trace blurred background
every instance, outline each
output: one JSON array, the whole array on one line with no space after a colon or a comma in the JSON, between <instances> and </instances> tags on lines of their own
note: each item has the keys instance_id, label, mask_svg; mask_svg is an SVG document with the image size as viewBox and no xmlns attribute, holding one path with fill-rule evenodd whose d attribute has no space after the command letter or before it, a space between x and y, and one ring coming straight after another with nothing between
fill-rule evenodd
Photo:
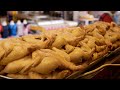
<instances>
[{"instance_id":1,"label":"blurred background","mask_svg":"<svg viewBox=\"0 0 120 90\"><path fill-rule=\"evenodd\" d=\"M11 34L9 30L8 29L9 33L10 34L6 34L7 32L5 32L5 35L8 35L4 37L4 35L2 35L4 31L8 31L0 29L1 37L2 38L21 36L29 34L38 34L43 31L46 30L51 30L63 28L69 27L80 26L88 25L93 23L97 21L114 22L120 25L120 11L1 11L0 14L0 23L1 27L6 25L10 25L14 24L17 25L16 27L20 27L18 26L20 23L23 24L24 24L24 31L23 30L16 30L16 34L13 35L9 35ZM25 32L22 34L17 34L18 31L22 32ZM17 24L18 22L19 24ZM19 28L23 28L21 27Z\"/></svg>"}]
</instances>

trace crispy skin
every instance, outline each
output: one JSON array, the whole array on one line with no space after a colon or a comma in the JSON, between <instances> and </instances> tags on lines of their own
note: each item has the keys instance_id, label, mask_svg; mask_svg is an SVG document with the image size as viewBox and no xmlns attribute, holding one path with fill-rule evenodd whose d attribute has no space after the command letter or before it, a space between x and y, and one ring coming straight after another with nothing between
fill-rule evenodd
<instances>
[{"instance_id":1,"label":"crispy skin","mask_svg":"<svg viewBox=\"0 0 120 90\"><path fill-rule=\"evenodd\" d=\"M67 52L68 54L72 52L75 48L74 46L67 44L65 47L66 54Z\"/></svg>"},{"instance_id":2,"label":"crispy skin","mask_svg":"<svg viewBox=\"0 0 120 90\"><path fill-rule=\"evenodd\" d=\"M0 48L0 62L1 60L5 55L5 51L1 45Z\"/></svg>"},{"instance_id":3,"label":"crispy skin","mask_svg":"<svg viewBox=\"0 0 120 90\"><path fill-rule=\"evenodd\" d=\"M72 29L72 34L77 37L84 36L86 34L85 30L80 28L81 27L79 27L75 28L73 31Z\"/></svg>"},{"instance_id":4,"label":"crispy skin","mask_svg":"<svg viewBox=\"0 0 120 90\"><path fill-rule=\"evenodd\" d=\"M52 50L53 50L62 57L66 59L64 60L70 61L70 56L65 52L61 50L56 48L57 47L53 47Z\"/></svg>"},{"instance_id":5,"label":"crispy skin","mask_svg":"<svg viewBox=\"0 0 120 90\"><path fill-rule=\"evenodd\" d=\"M34 60L34 62L32 66L33 67L34 67L41 63L41 62L45 56L45 53L39 50L37 50L33 52L32 55L32 60Z\"/></svg>"},{"instance_id":6,"label":"crispy skin","mask_svg":"<svg viewBox=\"0 0 120 90\"><path fill-rule=\"evenodd\" d=\"M29 74L28 75L30 79L44 79L43 75L41 75L35 72L29 72Z\"/></svg>"},{"instance_id":7,"label":"crispy skin","mask_svg":"<svg viewBox=\"0 0 120 90\"><path fill-rule=\"evenodd\" d=\"M107 54L108 50L108 48L107 48L102 51L98 53L97 52L93 54L92 60L95 60L102 57L103 56Z\"/></svg>"},{"instance_id":8,"label":"crispy skin","mask_svg":"<svg viewBox=\"0 0 120 90\"><path fill-rule=\"evenodd\" d=\"M35 72L43 74L48 74L55 70L57 67L58 69L59 64L60 64L58 60L56 58L52 57L45 57L38 66L37 65L34 69Z\"/></svg>"},{"instance_id":9,"label":"crispy skin","mask_svg":"<svg viewBox=\"0 0 120 90\"><path fill-rule=\"evenodd\" d=\"M104 50L107 46L105 45L101 46L97 46L96 44L96 52L100 52Z\"/></svg>"},{"instance_id":10,"label":"crispy skin","mask_svg":"<svg viewBox=\"0 0 120 90\"><path fill-rule=\"evenodd\" d=\"M46 55L46 57L44 57L40 64L33 68L32 71L34 71L38 73L45 74L49 74L50 73L59 67L61 67L71 70L75 71L73 70L80 70L84 68L84 67L80 65L78 66L77 66L70 62L65 59L65 57L63 57L56 52L51 50L47 50L47 52L45 49Z\"/></svg>"},{"instance_id":11,"label":"crispy skin","mask_svg":"<svg viewBox=\"0 0 120 90\"><path fill-rule=\"evenodd\" d=\"M79 65L77 66L72 63L68 61L64 58L57 54L57 52L51 52L50 55L51 56L55 58L60 62L61 66L70 70L76 71L74 70L80 70L84 68L84 66Z\"/></svg>"},{"instance_id":12,"label":"crispy skin","mask_svg":"<svg viewBox=\"0 0 120 90\"><path fill-rule=\"evenodd\" d=\"M70 57L70 61L74 63L78 63L82 62L83 57L83 53L84 54L82 49L78 48L75 48L69 55Z\"/></svg>"},{"instance_id":13,"label":"crispy skin","mask_svg":"<svg viewBox=\"0 0 120 90\"><path fill-rule=\"evenodd\" d=\"M14 61L10 63L5 67L3 71L0 72L9 73L14 73L12 74L16 73L19 73L21 71L22 74L25 70L25 68L28 69L28 66L32 65L33 61L34 60L30 60L32 59L28 56L25 57L19 60L15 61ZM24 71L21 70L24 69Z\"/></svg>"},{"instance_id":14,"label":"crispy skin","mask_svg":"<svg viewBox=\"0 0 120 90\"><path fill-rule=\"evenodd\" d=\"M55 38L55 35L51 36L52 35L47 35L43 33L44 34L38 35L33 35L23 36L22 39L27 42L31 44L34 44L39 46L39 48L44 49L45 48L49 48L52 44Z\"/></svg>"},{"instance_id":15,"label":"crispy skin","mask_svg":"<svg viewBox=\"0 0 120 90\"><path fill-rule=\"evenodd\" d=\"M75 37L72 33L67 32L63 32L65 33L60 34L67 42L69 44L73 46L77 46L78 42L84 39L84 36Z\"/></svg>"},{"instance_id":16,"label":"crispy skin","mask_svg":"<svg viewBox=\"0 0 120 90\"><path fill-rule=\"evenodd\" d=\"M37 47L35 46L28 45L27 47L27 43L26 45L20 45L14 46L13 50L5 57L0 61L0 65L6 65L11 62L24 57L25 56L29 54L35 50L36 50ZM18 52L18 50L19 50L19 51Z\"/></svg>"},{"instance_id":17,"label":"crispy skin","mask_svg":"<svg viewBox=\"0 0 120 90\"><path fill-rule=\"evenodd\" d=\"M5 67L6 66L0 65L0 71L2 71Z\"/></svg>"},{"instance_id":18,"label":"crispy skin","mask_svg":"<svg viewBox=\"0 0 120 90\"><path fill-rule=\"evenodd\" d=\"M66 40L61 36L57 36L53 44L52 43L52 47L55 47L60 49L65 45L67 44Z\"/></svg>"}]
</instances>

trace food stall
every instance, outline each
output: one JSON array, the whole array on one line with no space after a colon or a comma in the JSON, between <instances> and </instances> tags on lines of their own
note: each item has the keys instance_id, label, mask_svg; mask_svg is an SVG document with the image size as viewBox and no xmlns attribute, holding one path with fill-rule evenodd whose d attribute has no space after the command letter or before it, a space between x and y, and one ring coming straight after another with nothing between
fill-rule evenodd
<instances>
[{"instance_id":1,"label":"food stall","mask_svg":"<svg viewBox=\"0 0 120 90\"><path fill-rule=\"evenodd\" d=\"M24 15L20 14L18 16L19 19L26 19L29 24L31 32L32 31L36 33L34 34L29 34L27 35L14 38L13 37L4 39L0 41L0 78L3 79L104 79L108 78L111 79L120 78L120 26L113 22L109 23L100 21L99 22L97 18L86 18L78 19L82 22L86 22L85 23L84 27L80 27L78 22L73 21L65 20L61 18L53 17L46 15L38 15L38 14L26 16L29 14ZM90 25L89 22L93 22Z\"/></svg>"}]
</instances>

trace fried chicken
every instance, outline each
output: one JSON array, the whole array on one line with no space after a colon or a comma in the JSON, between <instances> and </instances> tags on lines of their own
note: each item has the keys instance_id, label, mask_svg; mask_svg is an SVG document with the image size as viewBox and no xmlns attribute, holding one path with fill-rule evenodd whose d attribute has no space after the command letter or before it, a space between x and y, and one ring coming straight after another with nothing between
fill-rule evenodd
<instances>
[{"instance_id":1,"label":"fried chicken","mask_svg":"<svg viewBox=\"0 0 120 90\"><path fill-rule=\"evenodd\" d=\"M19 72L23 73L28 69L29 69L29 68L33 63L33 60L29 57L31 56L27 56L23 58L12 62L7 65L6 66L3 70L3 71L0 72L3 73L13 73L11 74L17 73L21 73ZM28 66L29 66L29 67L28 67Z\"/></svg>"},{"instance_id":2,"label":"fried chicken","mask_svg":"<svg viewBox=\"0 0 120 90\"><path fill-rule=\"evenodd\" d=\"M25 45L17 45L19 46L14 46L13 50L5 57L0 61L0 65L6 65L11 62L24 57L25 56L29 54L37 48L37 46ZM18 52L18 50L19 50L19 51Z\"/></svg>"},{"instance_id":3,"label":"fried chicken","mask_svg":"<svg viewBox=\"0 0 120 90\"><path fill-rule=\"evenodd\" d=\"M110 51L112 51L119 47L120 47L120 27L113 22L111 23L103 22L99 21L94 23L80 28L81 27L73 27L65 28L57 30L52 30L43 32L39 35L32 35L24 36L17 38L11 38L0 41L0 73L1 75L5 75L12 78L19 79L62 79L66 77L72 73L79 70L83 70L85 68L91 63L107 54Z\"/></svg>"}]
</instances>

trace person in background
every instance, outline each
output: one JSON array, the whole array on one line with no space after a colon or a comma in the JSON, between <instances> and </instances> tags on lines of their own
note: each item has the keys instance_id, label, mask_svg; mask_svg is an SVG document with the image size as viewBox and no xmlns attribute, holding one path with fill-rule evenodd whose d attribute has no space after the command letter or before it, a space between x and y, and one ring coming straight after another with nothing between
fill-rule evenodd
<instances>
[{"instance_id":1,"label":"person in background","mask_svg":"<svg viewBox=\"0 0 120 90\"><path fill-rule=\"evenodd\" d=\"M3 21L1 22L2 26L2 30L3 28L1 35L2 33L2 38L8 38L9 36L9 30L8 23L6 21Z\"/></svg>"},{"instance_id":2,"label":"person in background","mask_svg":"<svg viewBox=\"0 0 120 90\"><path fill-rule=\"evenodd\" d=\"M0 23L7 20L7 11L0 11Z\"/></svg>"},{"instance_id":3,"label":"person in background","mask_svg":"<svg viewBox=\"0 0 120 90\"><path fill-rule=\"evenodd\" d=\"M99 18L99 21L112 22L113 20L113 15L111 11L89 11L90 15L91 13L95 18Z\"/></svg>"},{"instance_id":4,"label":"person in background","mask_svg":"<svg viewBox=\"0 0 120 90\"><path fill-rule=\"evenodd\" d=\"M116 11L114 14L113 19L116 24L120 25L120 11Z\"/></svg>"},{"instance_id":5,"label":"person in background","mask_svg":"<svg viewBox=\"0 0 120 90\"><path fill-rule=\"evenodd\" d=\"M113 22L113 16L111 12L109 11L104 11L99 14L101 14L99 20L100 21L108 22L109 23Z\"/></svg>"},{"instance_id":6,"label":"person in background","mask_svg":"<svg viewBox=\"0 0 120 90\"><path fill-rule=\"evenodd\" d=\"M2 33L3 29L2 24L0 24L0 38L2 38Z\"/></svg>"},{"instance_id":7,"label":"person in background","mask_svg":"<svg viewBox=\"0 0 120 90\"><path fill-rule=\"evenodd\" d=\"M111 11L89 11L90 15L91 14L96 18L100 18L100 16L104 13L108 13L111 17L112 15Z\"/></svg>"},{"instance_id":8,"label":"person in background","mask_svg":"<svg viewBox=\"0 0 120 90\"><path fill-rule=\"evenodd\" d=\"M16 16L18 13L18 11L7 11L8 21L9 23L12 19L15 23L17 21L17 17Z\"/></svg>"}]
</instances>

